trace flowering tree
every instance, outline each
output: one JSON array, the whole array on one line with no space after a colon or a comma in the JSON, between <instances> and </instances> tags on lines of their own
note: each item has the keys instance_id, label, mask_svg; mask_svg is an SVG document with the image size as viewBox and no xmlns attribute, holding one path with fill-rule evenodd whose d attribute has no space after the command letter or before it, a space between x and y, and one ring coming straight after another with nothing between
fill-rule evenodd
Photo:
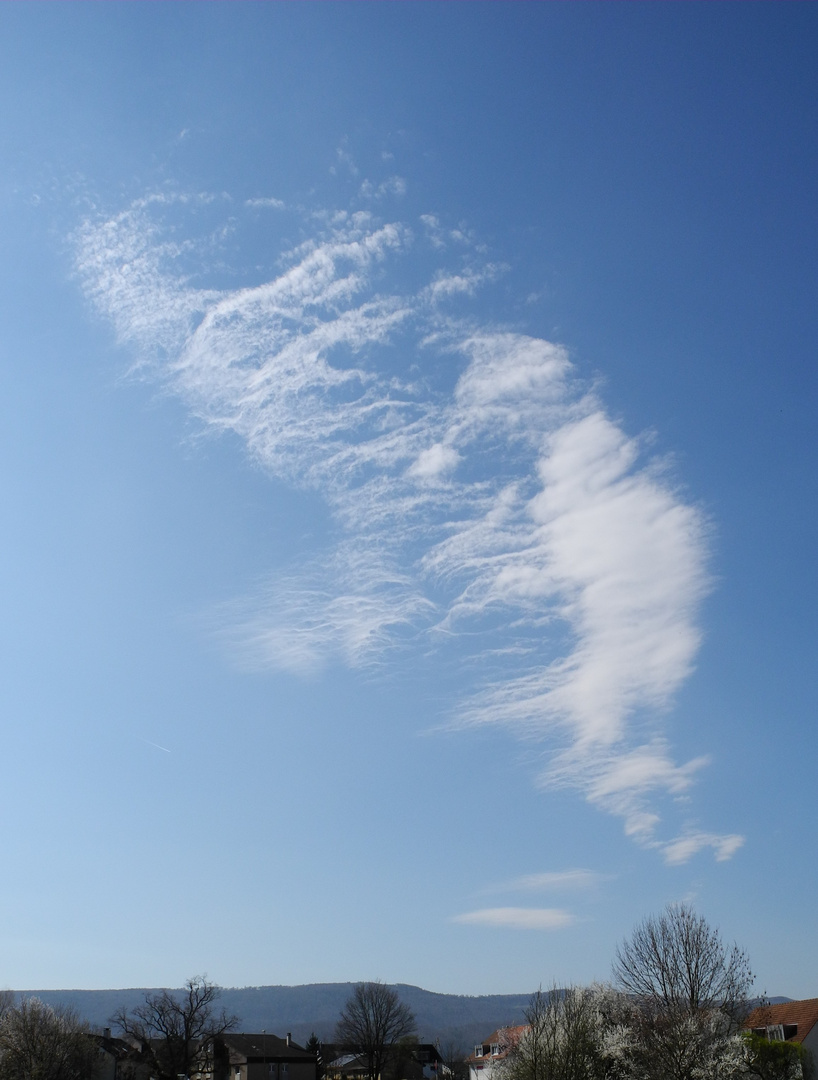
<instances>
[{"instance_id":1,"label":"flowering tree","mask_svg":"<svg viewBox=\"0 0 818 1080\"><path fill-rule=\"evenodd\" d=\"M53 1008L36 998L24 999L15 1005L7 997L3 1000L0 1021L0 1080L85 1080L95 1074L98 1063L97 1046L86 1032L85 1026L73 1010L66 1008Z\"/></svg>"},{"instance_id":2,"label":"flowering tree","mask_svg":"<svg viewBox=\"0 0 818 1080\"><path fill-rule=\"evenodd\" d=\"M508 1080L600 1080L608 1075L604 1058L604 991L598 987L587 988L575 987L559 989L555 986L545 993L540 989L533 995L525 1012L526 1028L508 1056Z\"/></svg>"},{"instance_id":3,"label":"flowering tree","mask_svg":"<svg viewBox=\"0 0 818 1080\"><path fill-rule=\"evenodd\" d=\"M629 1057L631 1073L640 1080L700 1080L746 1074L746 1057L742 1057L742 1045L734 1040L748 1013L748 999L753 980L746 954L735 945L726 947L717 931L685 904L669 905L660 916L646 918L618 949L613 968L615 982L631 1003Z\"/></svg>"}]
</instances>

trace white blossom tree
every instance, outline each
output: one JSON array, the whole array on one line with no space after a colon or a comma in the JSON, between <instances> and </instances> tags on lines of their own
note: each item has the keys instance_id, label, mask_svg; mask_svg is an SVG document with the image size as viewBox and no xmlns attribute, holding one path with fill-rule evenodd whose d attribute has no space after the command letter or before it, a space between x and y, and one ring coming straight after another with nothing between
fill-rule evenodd
<instances>
[{"instance_id":1,"label":"white blossom tree","mask_svg":"<svg viewBox=\"0 0 818 1080\"><path fill-rule=\"evenodd\" d=\"M617 951L613 969L615 983L632 1004L627 1054L622 1055L635 1080L700 1080L740 1075L739 1048L734 1040L749 1012L748 1000L753 978L746 954L735 945L726 946L717 931L686 904L669 905L658 917L647 917Z\"/></svg>"},{"instance_id":2,"label":"white blossom tree","mask_svg":"<svg viewBox=\"0 0 818 1080\"><path fill-rule=\"evenodd\" d=\"M0 1080L88 1080L94 1076L98 1066L98 1053L96 1044L87 1033L87 1027L72 1009L59 1007L53 1008L36 998L25 998L16 1004L4 997L0 1019Z\"/></svg>"}]
</instances>

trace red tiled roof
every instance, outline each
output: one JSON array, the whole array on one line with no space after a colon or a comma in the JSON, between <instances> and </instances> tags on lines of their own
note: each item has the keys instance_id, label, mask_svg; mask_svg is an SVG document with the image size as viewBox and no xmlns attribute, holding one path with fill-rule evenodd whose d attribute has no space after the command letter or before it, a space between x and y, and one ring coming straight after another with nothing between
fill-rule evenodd
<instances>
[{"instance_id":1,"label":"red tiled roof","mask_svg":"<svg viewBox=\"0 0 818 1080\"><path fill-rule=\"evenodd\" d=\"M746 1028L757 1028L775 1025L797 1025L797 1034L787 1041L801 1043L818 1020L818 998L814 998L770 1005L761 1006L753 1010L746 1022Z\"/></svg>"},{"instance_id":2,"label":"red tiled roof","mask_svg":"<svg viewBox=\"0 0 818 1080\"><path fill-rule=\"evenodd\" d=\"M527 1029L528 1025L519 1025L503 1027L495 1031L486 1039L482 1041L481 1047L489 1049L480 1057L476 1057L473 1051L465 1060L468 1064L486 1061L496 1061L505 1057L516 1044ZM490 1048L493 1044L500 1046L500 1053L491 1056Z\"/></svg>"}]
</instances>

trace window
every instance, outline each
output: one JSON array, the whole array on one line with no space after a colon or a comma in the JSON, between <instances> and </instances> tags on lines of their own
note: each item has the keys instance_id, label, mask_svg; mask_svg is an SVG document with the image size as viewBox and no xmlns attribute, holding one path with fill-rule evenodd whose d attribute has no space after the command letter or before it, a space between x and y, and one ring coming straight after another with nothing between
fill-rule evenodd
<instances>
[{"instance_id":1,"label":"window","mask_svg":"<svg viewBox=\"0 0 818 1080\"><path fill-rule=\"evenodd\" d=\"M496 1044L491 1044L490 1051L492 1056L498 1056L500 1052L500 1048L499 1044L495 1043Z\"/></svg>"},{"instance_id":2,"label":"window","mask_svg":"<svg viewBox=\"0 0 818 1080\"><path fill-rule=\"evenodd\" d=\"M483 1055L483 1045L476 1045L474 1051L474 1056L477 1058L481 1058Z\"/></svg>"}]
</instances>

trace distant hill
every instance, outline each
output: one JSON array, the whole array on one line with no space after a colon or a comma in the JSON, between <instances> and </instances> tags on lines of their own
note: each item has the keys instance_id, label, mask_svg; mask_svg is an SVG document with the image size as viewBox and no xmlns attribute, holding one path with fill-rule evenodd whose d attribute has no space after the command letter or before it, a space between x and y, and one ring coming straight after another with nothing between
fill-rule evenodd
<instances>
[{"instance_id":1,"label":"distant hill","mask_svg":"<svg viewBox=\"0 0 818 1080\"><path fill-rule=\"evenodd\" d=\"M339 1015L353 988L354 983L330 983L293 986L266 986L223 989L220 1003L240 1018L239 1030L258 1032L264 1030L280 1035L291 1032L295 1041L303 1045L313 1031L324 1041L331 1041ZM415 1014L418 1034L422 1041L459 1045L466 1052L499 1026L521 1023L530 994L467 996L434 993L415 986L396 984L394 988ZM20 992L27 996L35 996L52 1005L70 1005L93 1026L106 1027L114 1013L123 1008L130 1009L142 1001L146 993L156 993L156 987L116 990L34 990Z\"/></svg>"},{"instance_id":2,"label":"distant hill","mask_svg":"<svg viewBox=\"0 0 818 1080\"><path fill-rule=\"evenodd\" d=\"M331 1041L339 1015L355 984L351 983L320 983L294 986L266 986L222 989L221 1005L240 1017L239 1030L251 1032L267 1031L282 1036L288 1032L302 1046L314 1031L322 1041ZM442 1047L457 1046L466 1053L498 1027L521 1023L530 994L468 996L436 993L406 984L394 984L394 989L415 1014L419 1038L425 1042L439 1042ZM116 990L45 990L20 992L26 996L35 996L52 1005L71 1005L90 1025L102 1028L109 1025L111 1016L121 1008L130 1009L142 1002L145 994L158 992L156 987ZM772 1004L792 1000L784 996L766 998Z\"/></svg>"}]
</instances>

